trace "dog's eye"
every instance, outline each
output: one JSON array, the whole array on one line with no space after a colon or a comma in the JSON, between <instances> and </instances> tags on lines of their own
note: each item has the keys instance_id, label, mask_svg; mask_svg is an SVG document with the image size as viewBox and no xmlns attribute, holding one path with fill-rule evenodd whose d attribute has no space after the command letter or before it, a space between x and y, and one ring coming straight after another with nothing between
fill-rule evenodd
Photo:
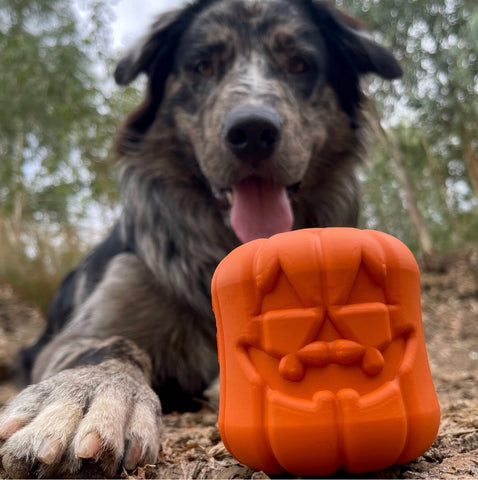
<instances>
[{"instance_id":1,"label":"dog's eye","mask_svg":"<svg viewBox=\"0 0 478 480\"><path fill-rule=\"evenodd\" d=\"M305 73L309 70L309 65L307 61L303 58L298 56L295 56L289 59L288 68L288 73L296 75L299 75Z\"/></svg>"},{"instance_id":2,"label":"dog's eye","mask_svg":"<svg viewBox=\"0 0 478 480\"><path fill-rule=\"evenodd\" d=\"M200 61L196 64L195 71L199 74L204 77L209 77L213 76L214 72L214 66L212 61L210 60L205 59Z\"/></svg>"}]
</instances>

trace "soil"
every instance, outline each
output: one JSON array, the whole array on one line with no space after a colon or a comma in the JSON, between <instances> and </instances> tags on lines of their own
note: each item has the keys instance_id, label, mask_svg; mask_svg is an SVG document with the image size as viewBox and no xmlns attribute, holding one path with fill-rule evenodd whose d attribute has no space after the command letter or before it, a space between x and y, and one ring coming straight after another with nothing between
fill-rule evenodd
<instances>
[{"instance_id":1,"label":"soil","mask_svg":"<svg viewBox=\"0 0 478 480\"><path fill-rule=\"evenodd\" d=\"M436 271L422 274L422 305L424 326L431 369L441 406L441 426L436 440L428 452L409 464L391 467L384 471L365 474L363 478L478 478L478 251L470 251L442 259L436 263ZM164 417L164 438L158 464L138 468L132 472L124 472L117 478L132 479L163 478L239 478L269 479L265 473L254 471L238 463L227 451L221 441L217 426L217 412L206 405L199 413L171 414ZM6 285L0 288L0 406L16 393L16 387L7 380L7 373L13 364L16 353L21 346L29 344L38 336L44 322L36 310L18 300ZM93 466L89 466L80 476L93 478L99 476ZM346 474L338 473L337 478L347 478ZM6 478L5 473L0 469L0 478Z\"/></svg>"}]
</instances>

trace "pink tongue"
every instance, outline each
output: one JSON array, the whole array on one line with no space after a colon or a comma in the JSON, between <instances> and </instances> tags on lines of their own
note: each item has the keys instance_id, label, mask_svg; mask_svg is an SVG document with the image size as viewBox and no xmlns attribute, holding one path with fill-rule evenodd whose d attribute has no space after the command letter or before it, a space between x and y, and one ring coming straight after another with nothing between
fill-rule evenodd
<instances>
[{"instance_id":1,"label":"pink tongue","mask_svg":"<svg viewBox=\"0 0 478 480\"><path fill-rule=\"evenodd\" d=\"M259 238L267 238L275 234L291 230L293 223L293 214L285 187L276 185L257 178L248 178L233 187L233 203L231 211L231 224L238 238L244 243Z\"/></svg>"}]
</instances>

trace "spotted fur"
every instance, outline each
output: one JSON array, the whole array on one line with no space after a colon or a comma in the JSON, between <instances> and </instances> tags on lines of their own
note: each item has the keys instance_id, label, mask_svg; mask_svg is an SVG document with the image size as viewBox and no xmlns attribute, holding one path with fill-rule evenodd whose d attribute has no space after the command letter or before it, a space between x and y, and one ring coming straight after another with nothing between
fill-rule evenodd
<instances>
[{"instance_id":1,"label":"spotted fur","mask_svg":"<svg viewBox=\"0 0 478 480\"><path fill-rule=\"evenodd\" d=\"M218 373L214 320L210 304L210 282L217 263L241 241L231 219L230 192L239 184L251 178L287 191L295 228L356 225L359 199L356 169L365 157L367 136L366 101L359 79L370 72L392 80L400 75L400 67L389 52L369 39L356 22L319 0L197 0L183 8L161 15L144 38L117 65L116 81L125 85L144 72L148 79L143 103L128 117L116 136L115 151L120 174L120 191L124 209L111 234L64 281L51 306L47 329L36 345L23 352L23 365L32 384L7 406L0 417L0 435L4 468L13 476L70 474L80 469L85 459L94 460L108 474L114 474L122 462L127 468L156 460L160 436L160 400L164 411L193 409ZM229 125L249 113L274 128L265 138L266 149L261 155L238 153Z\"/></svg>"}]
</instances>

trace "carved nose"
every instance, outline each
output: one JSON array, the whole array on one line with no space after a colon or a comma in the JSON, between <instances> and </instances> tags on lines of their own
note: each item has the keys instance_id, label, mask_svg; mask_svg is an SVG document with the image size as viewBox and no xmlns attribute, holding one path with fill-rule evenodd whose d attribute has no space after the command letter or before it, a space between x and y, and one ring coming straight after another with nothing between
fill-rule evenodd
<instances>
[{"instance_id":1,"label":"carved nose","mask_svg":"<svg viewBox=\"0 0 478 480\"><path fill-rule=\"evenodd\" d=\"M254 165L271 156L280 140L281 132L281 119L276 111L271 109L252 107L237 107L228 113L224 121L223 128L223 133L225 141L229 148L238 158Z\"/></svg>"}]
</instances>

